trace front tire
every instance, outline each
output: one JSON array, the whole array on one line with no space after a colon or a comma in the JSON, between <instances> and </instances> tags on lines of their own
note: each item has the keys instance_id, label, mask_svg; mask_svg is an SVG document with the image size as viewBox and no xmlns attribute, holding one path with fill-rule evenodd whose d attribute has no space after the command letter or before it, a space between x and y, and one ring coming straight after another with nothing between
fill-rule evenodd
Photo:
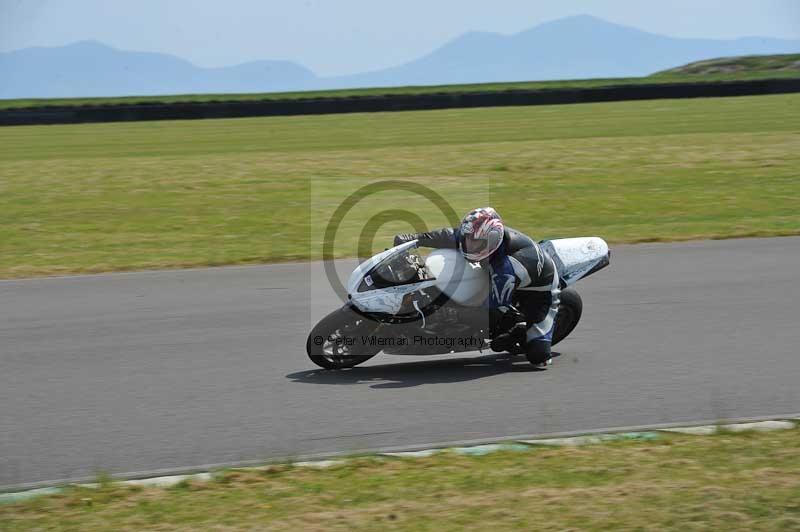
<instances>
[{"instance_id":1,"label":"front tire","mask_svg":"<svg viewBox=\"0 0 800 532\"><path fill-rule=\"evenodd\" d=\"M567 337L576 327L582 315L582 300L577 291L573 288L567 288L560 293L559 311L556 318L555 328L551 345L555 345Z\"/></svg>"},{"instance_id":2,"label":"front tire","mask_svg":"<svg viewBox=\"0 0 800 532\"><path fill-rule=\"evenodd\" d=\"M347 305L331 313L321 320L312 330L307 339L307 353L312 362L324 369L331 370L351 368L371 358L380 352L381 347L363 345L362 341L349 346L345 339L350 338L359 341L361 336L369 335L377 329L378 324L361 316Z\"/></svg>"}]
</instances>

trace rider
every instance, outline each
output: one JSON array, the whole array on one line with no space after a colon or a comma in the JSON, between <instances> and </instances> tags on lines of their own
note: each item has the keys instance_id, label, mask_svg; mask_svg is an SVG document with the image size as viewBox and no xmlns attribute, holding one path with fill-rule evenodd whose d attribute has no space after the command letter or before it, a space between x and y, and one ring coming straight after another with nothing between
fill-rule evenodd
<instances>
[{"instance_id":1,"label":"rider","mask_svg":"<svg viewBox=\"0 0 800 532\"><path fill-rule=\"evenodd\" d=\"M543 367L551 363L551 345L554 326L559 304L559 277L553 260L540 246L529 237L518 231L506 226L494 208L486 207L473 210L466 214L458 228L449 228L414 234L402 234L395 236L394 245L415 240L423 247L459 249L467 260L488 267L492 283L491 292L486 302L489 312L492 341L491 348L495 351L503 351L513 348L516 343L524 344L528 360L538 366ZM516 291L522 313L511 304Z\"/></svg>"}]
</instances>

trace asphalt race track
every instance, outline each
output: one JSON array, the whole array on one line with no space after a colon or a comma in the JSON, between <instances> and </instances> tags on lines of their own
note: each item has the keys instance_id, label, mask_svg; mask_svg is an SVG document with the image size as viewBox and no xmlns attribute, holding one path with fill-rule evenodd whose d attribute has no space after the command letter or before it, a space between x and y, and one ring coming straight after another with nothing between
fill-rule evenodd
<instances>
[{"instance_id":1,"label":"asphalt race track","mask_svg":"<svg viewBox=\"0 0 800 532\"><path fill-rule=\"evenodd\" d=\"M426 358L377 356L364 366L345 372L319 372L306 358L304 346L311 320L338 306L317 265L299 264L120 274L0 282L0 486L91 476L98 472L129 473L329 452L404 446L511 435L554 433L624 426L800 413L800 282L800 237L612 247L612 266L577 285L584 298L584 318L574 334L555 349L561 353L549 370L536 372L525 360L483 355Z\"/></svg>"}]
</instances>

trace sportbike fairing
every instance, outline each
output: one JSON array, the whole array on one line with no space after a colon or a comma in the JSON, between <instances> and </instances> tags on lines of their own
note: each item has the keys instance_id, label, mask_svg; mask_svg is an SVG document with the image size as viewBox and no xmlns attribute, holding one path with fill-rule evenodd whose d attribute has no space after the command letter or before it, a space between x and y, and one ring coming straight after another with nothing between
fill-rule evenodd
<instances>
[{"instance_id":1,"label":"sportbike fairing","mask_svg":"<svg viewBox=\"0 0 800 532\"><path fill-rule=\"evenodd\" d=\"M571 286L581 279L609 265L610 261L610 253L608 245L601 237L580 237L549 240L540 241L540 246L554 261L561 280L564 286Z\"/></svg>"},{"instance_id":2,"label":"sportbike fairing","mask_svg":"<svg viewBox=\"0 0 800 532\"><path fill-rule=\"evenodd\" d=\"M454 302L467 306L480 306L488 295L490 287L488 273L478 265L465 260L458 251L450 249L433 250L425 260L409 251L417 247L417 240L400 245L380 253L361 264L355 269L347 284L348 298L361 312L395 315L409 313L415 302L433 299L442 294Z\"/></svg>"},{"instance_id":3,"label":"sportbike fairing","mask_svg":"<svg viewBox=\"0 0 800 532\"><path fill-rule=\"evenodd\" d=\"M430 294L443 294L456 303L470 307L480 306L486 299L490 290L490 279L487 271L478 264L466 260L456 249L436 249L424 260L410 251L418 247L415 240L392 248L378 254L359 265L352 273L347 285L350 301L362 312L394 315L410 313L418 295L424 298L436 297ZM571 286L580 279L608 265L610 261L610 253L607 243L599 237L581 237L540 241L540 245L554 261L563 286Z\"/></svg>"}]
</instances>

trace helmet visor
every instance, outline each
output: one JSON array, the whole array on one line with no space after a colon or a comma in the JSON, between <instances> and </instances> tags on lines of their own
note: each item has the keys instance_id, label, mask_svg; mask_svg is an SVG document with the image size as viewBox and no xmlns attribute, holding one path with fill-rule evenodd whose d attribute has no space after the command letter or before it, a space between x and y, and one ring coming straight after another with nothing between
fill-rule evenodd
<instances>
[{"instance_id":1,"label":"helmet visor","mask_svg":"<svg viewBox=\"0 0 800 532\"><path fill-rule=\"evenodd\" d=\"M469 235L465 235L463 243L463 251L468 254L474 255L479 254L487 248L488 244L488 240L484 238L476 239L473 235L467 234Z\"/></svg>"}]
</instances>

